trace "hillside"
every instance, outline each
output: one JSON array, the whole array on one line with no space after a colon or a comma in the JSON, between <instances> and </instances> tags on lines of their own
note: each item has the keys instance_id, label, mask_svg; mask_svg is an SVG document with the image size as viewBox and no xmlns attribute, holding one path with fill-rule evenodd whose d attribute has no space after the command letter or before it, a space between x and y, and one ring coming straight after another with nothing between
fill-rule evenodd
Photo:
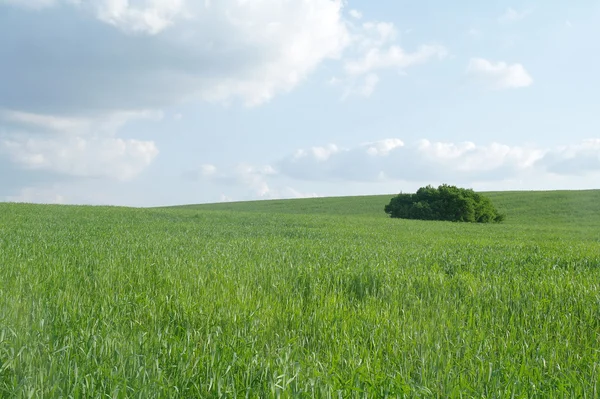
<instances>
[{"instance_id":1,"label":"hillside","mask_svg":"<svg viewBox=\"0 0 600 399\"><path fill-rule=\"evenodd\" d=\"M579 191L524 191L484 192L489 197L500 211L507 214L506 224L543 224L575 226L600 226L600 190L583 190ZM386 218L383 208L395 194L388 195L297 199L238 202L180 206L169 209L186 209L291 214L320 214L366 216L382 218Z\"/></svg>"},{"instance_id":2,"label":"hillside","mask_svg":"<svg viewBox=\"0 0 600 399\"><path fill-rule=\"evenodd\" d=\"M14 204L0 205L0 397L339 397L526 397L597 397L598 357L600 254L599 191L488 193L510 219L500 224L472 224L389 219L382 209L391 196L303 199L139 209L135 208Z\"/></svg>"}]
</instances>

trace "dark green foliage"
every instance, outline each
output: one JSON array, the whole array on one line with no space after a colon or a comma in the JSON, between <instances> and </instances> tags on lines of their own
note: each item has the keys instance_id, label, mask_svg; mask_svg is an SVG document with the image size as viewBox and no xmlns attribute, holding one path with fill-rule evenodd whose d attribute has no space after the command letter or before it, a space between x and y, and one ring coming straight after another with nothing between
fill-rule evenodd
<instances>
[{"instance_id":1,"label":"dark green foliage","mask_svg":"<svg viewBox=\"0 0 600 399\"><path fill-rule=\"evenodd\" d=\"M430 185L420 188L416 194L400 194L391 199L390 203L384 207L385 212L393 218L470 222L486 223L493 222L500 222L505 219L505 215L499 213L488 198L471 190L445 184L435 188Z\"/></svg>"}]
</instances>

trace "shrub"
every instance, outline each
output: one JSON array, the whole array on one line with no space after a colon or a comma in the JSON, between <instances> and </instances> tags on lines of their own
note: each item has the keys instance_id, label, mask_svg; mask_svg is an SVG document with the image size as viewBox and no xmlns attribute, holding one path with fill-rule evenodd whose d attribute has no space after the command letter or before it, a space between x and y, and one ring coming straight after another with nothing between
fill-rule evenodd
<instances>
[{"instance_id":1,"label":"shrub","mask_svg":"<svg viewBox=\"0 0 600 399\"><path fill-rule=\"evenodd\" d=\"M430 185L420 188L416 194L400 194L392 198L389 204L383 210L393 218L466 222L477 222L481 223L500 222L505 219L505 215L499 213L493 205L490 199L472 190L444 184L436 189Z\"/></svg>"}]
</instances>

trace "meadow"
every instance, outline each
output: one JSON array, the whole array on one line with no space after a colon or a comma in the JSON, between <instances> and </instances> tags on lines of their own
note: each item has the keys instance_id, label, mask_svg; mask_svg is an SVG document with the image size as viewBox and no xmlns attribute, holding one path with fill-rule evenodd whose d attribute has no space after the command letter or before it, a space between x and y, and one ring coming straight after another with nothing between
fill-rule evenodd
<instances>
[{"instance_id":1,"label":"meadow","mask_svg":"<svg viewBox=\"0 0 600 399\"><path fill-rule=\"evenodd\" d=\"M267 201L145 209L0 203L0 397L147 398L309 397L330 398L348 397L541 398L595 398L599 396L600 367L600 190L591 191L488 193L492 200L507 216L505 223L482 225L388 219L382 209L392 196L380 196Z\"/></svg>"}]
</instances>

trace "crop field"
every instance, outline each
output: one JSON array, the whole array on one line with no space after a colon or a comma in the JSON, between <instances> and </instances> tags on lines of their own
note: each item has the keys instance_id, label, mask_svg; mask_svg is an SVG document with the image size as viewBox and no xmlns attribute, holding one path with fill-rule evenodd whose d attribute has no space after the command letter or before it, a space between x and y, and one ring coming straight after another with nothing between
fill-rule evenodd
<instances>
[{"instance_id":1,"label":"crop field","mask_svg":"<svg viewBox=\"0 0 600 399\"><path fill-rule=\"evenodd\" d=\"M147 398L311 397L324 398L428 397L459 398L598 398L600 389L600 191L489 193L491 200L508 216L505 223L483 225L389 219L382 210L392 195L204 205L146 209L16 204L0 204L0 397Z\"/></svg>"}]
</instances>

